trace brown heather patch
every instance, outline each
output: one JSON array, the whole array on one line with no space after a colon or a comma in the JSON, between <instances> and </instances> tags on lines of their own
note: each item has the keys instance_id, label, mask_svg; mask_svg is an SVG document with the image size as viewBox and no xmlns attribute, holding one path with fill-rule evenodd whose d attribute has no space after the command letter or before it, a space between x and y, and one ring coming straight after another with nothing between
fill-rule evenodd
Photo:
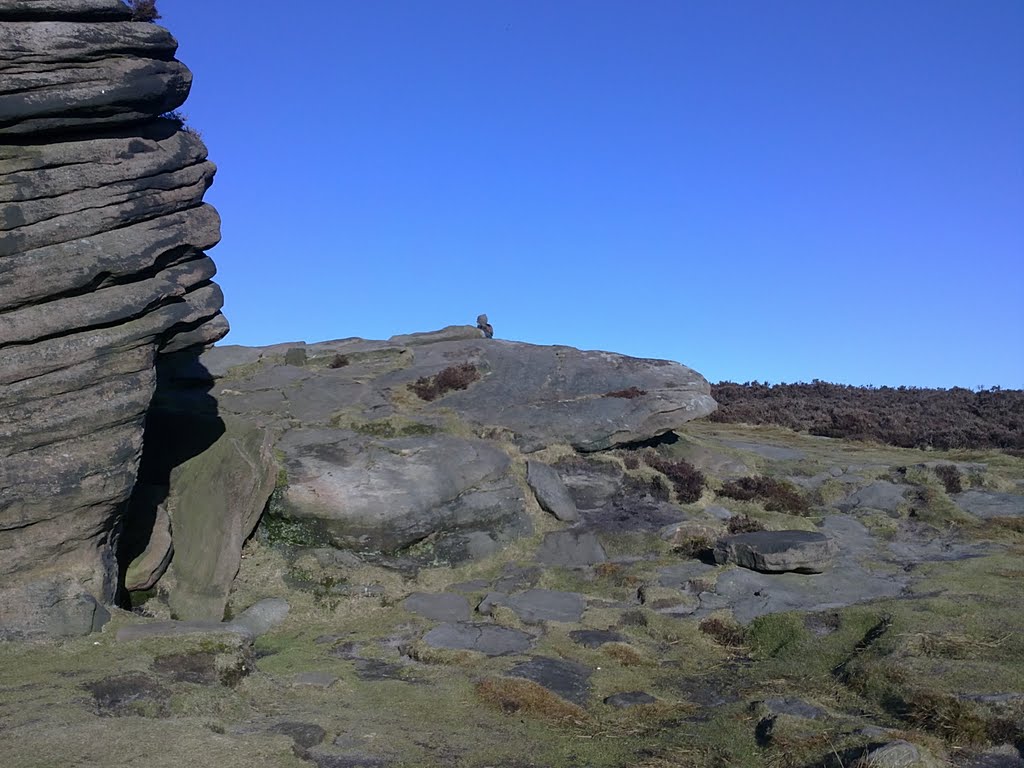
<instances>
[{"instance_id":1,"label":"brown heather patch","mask_svg":"<svg viewBox=\"0 0 1024 768\"><path fill-rule=\"evenodd\" d=\"M578 724L587 720L587 714L583 709L563 699L537 683L525 679L502 677L489 677L478 682L475 687L476 694L485 703L507 714L526 714L561 724Z\"/></svg>"},{"instance_id":2,"label":"brown heather patch","mask_svg":"<svg viewBox=\"0 0 1024 768\"><path fill-rule=\"evenodd\" d=\"M699 625L700 631L708 635L718 644L730 648L738 648L744 646L746 639L746 634L743 628L736 622L718 617L710 617L701 621Z\"/></svg>"},{"instance_id":3,"label":"brown heather patch","mask_svg":"<svg viewBox=\"0 0 1024 768\"><path fill-rule=\"evenodd\" d=\"M800 514L806 514L810 509L810 504L806 497L792 484L786 481L764 476L750 476L726 482L719 492L720 495L739 500L746 501L758 500L763 502L767 510Z\"/></svg>"},{"instance_id":4,"label":"brown heather patch","mask_svg":"<svg viewBox=\"0 0 1024 768\"><path fill-rule=\"evenodd\" d=\"M751 518L745 515L735 515L727 520L727 529L730 534L735 534L753 532L765 530L765 526L759 521Z\"/></svg>"},{"instance_id":5,"label":"brown heather patch","mask_svg":"<svg viewBox=\"0 0 1024 768\"><path fill-rule=\"evenodd\" d=\"M672 461L661 457L653 451L648 451L644 456L644 460L647 465L665 475L675 488L680 503L693 503L699 500L706 483L704 474L687 462L683 460Z\"/></svg>"},{"instance_id":6,"label":"brown heather patch","mask_svg":"<svg viewBox=\"0 0 1024 768\"><path fill-rule=\"evenodd\" d=\"M603 653L624 667L652 665L654 663L640 652L630 645L623 643L606 643L600 647Z\"/></svg>"},{"instance_id":7,"label":"brown heather patch","mask_svg":"<svg viewBox=\"0 0 1024 768\"><path fill-rule=\"evenodd\" d=\"M471 363L465 363L449 367L444 369L434 376L421 378L408 386L421 399L429 402L437 399L450 391L464 390L472 383L480 378L479 372Z\"/></svg>"},{"instance_id":8,"label":"brown heather patch","mask_svg":"<svg viewBox=\"0 0 1024 768\"><path fill-rule=\"evenodd\" d=\"M948 390L907 387L860 387L840 385L816 380L810 383L781 384L720 382L711 386L711 394L720 406L708 419L719 423L774 424L815 435L858 440L872 440L899 447L941 449L1002 449L1014 456L1022 455L1024 446L1024 390L1004 390L996 387L975 392L957 387Z\"/></svg>"},{"instance_id":9,"label":"brown heather patch","mask_svg":"<svg viewBox=\"0 0 1024 768\"><path fill-rule=\"evenodd\" d=\"M606 393L601 397L610 398L634 399L647 394L647 390L642 390L634 386L624 389Z\"/></svg>"}]
</instances>

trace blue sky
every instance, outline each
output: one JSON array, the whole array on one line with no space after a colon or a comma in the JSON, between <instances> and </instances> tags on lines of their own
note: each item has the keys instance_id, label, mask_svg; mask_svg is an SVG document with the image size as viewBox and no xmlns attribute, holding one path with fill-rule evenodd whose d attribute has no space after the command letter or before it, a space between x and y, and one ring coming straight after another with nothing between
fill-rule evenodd
<instances>
[{"instance_id":1,"label":"blue sky","mask_svg":"<svg viewBox=\"0 0 1024 768\"><path fill-rule=\"evenodd\" d=\"M1016 0L704 0L558 0L253 3L165 0L159 8L196 80L184 111L203 136L220 171L207 198L223 215L223 242L213 251L233 331L224 342L251 345L360 336L370 339L467 322L486 311L498 337L678 360L716 380L827 381L881 385L1024 387L1024 4Z\"/></svg>"}]
</instances>

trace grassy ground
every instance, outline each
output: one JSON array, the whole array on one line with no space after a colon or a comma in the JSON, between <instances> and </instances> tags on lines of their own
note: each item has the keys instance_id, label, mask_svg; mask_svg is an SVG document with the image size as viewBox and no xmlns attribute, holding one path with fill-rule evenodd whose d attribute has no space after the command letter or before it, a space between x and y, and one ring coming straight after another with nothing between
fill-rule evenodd
<instances>
[{"instance_id":1,"label":"grassy ground","mask_svg":"<svg viewBox=\"0 0 1024 768\"><path fill-rule=\"evenodd\" d=\"M411 591L439 591L460 581L497 579L506 563L530 564L529 553L552 520L538 517L540 532L487 562L422 570L416 579L374 567L323 565L311 551L301 555L252 539L247 545L231 604L236 611L263 597L285 596L292 608L287 620L249 648L227 637L116 642L116 628L141 618L121 611L102 634L56 644L0 644L0 763L6 768L66 766L277 766L344 765L323 757L378 758L390 766L494 766L638 766L645 768L736 766L853 766L867 747L902 737L919 747L922 766L956 762L972 751L1006 743L1024 745L1024 530L1011 520L980 522L964 518L926 461L985 463L985 472L964 478L968 487L1009 490L1024 476L1024 460L996 452L943 453L811 437L776 427L693 423L679 442L662 450L670 458L704 452L746 463L752 473L811 478L836 466L868 482L909 466L928 497L881 519L894 526L914 519L939 534L989 546L981 557L918 565L909 591L897 598L821 611L764 615L743 628L724 610L709 618L671 618L635 601L638 585L653 586L658 568L684 560L655 534L609 537L605 546L622 562L584 571L548 569L538 586L582 592L590 599L580 625L523 626L509 611L497 611L496 621L539 635L530 654L577 662L592 670L590 699L579 707L508 673L522 659L427 649L419 639L433 623L402 610L400 601ZM697 518L709 505L724 503L771 528L814 527L838 492L833 486L800 516L766 510L762 501L727 501L716 495L723 479L712 475L699 501L681 507ZM568 637L577 628L616 629L623 641L587 649ZM779 461L723 444L723 439L797 449L802 456ZM620 711L601 702L614 693L643 690L658 702ZM305 746L287 734L282 722L322 728L322 743ZM822 712L812 720L779 711L774 699L798 700ZM296 684L296 676L313 671L337 678L328 688ZM387 672L385 679L367 679L359 664Z\"/></svg>"}]
</instances>

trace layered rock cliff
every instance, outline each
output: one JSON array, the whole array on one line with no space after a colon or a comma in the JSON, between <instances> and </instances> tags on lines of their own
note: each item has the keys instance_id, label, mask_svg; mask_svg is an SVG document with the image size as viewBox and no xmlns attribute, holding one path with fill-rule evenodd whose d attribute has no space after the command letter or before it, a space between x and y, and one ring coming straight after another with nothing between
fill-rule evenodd
<instances>
[{"instance_id":1,"label":"layered rock cliff","mask_svg":"<svg viewBox=\"0 0 1024 768\"><path fill-rule=\"evenodd\" d=\"M63 635L87 632L101 623L118 590L117 542L142 455L145 419L156 389L158 362L167 354L208 346L228 332L213 263L204 253L219 240L219 217L202 199L216 171L200 138L167 113L184 103L192 81L188 68L174 58L177 45L170 33L156 24L132 21L130 9L119 0L0 0L0 636Z\"/></svg>"}]
</instances>

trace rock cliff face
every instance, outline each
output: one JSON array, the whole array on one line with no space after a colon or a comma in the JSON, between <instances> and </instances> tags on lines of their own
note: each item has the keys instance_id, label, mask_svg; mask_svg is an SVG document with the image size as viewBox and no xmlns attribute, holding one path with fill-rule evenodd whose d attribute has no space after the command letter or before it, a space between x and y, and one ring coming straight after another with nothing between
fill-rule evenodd
<instances>
[{"instance_id":1,"label":"rock cliff face","mask_svg":"<svg viewBox=\"0 0 1024 768\"><path fill-rule=\"evenodd\" d=\"M165 114L185 102L191 83L191 72L174 58L177 41L159 25L131 21L131 11L119 0L0 0L0 637L78 634L99 626L118 589L117 541L142 454L145 418L156 388L158 364L165 355L208 345L226 334L220 289L211 281L216 269L204 252L219 240L219 217L202 199L216 172L199 137Z\"/></svg>"}]
</instances>

